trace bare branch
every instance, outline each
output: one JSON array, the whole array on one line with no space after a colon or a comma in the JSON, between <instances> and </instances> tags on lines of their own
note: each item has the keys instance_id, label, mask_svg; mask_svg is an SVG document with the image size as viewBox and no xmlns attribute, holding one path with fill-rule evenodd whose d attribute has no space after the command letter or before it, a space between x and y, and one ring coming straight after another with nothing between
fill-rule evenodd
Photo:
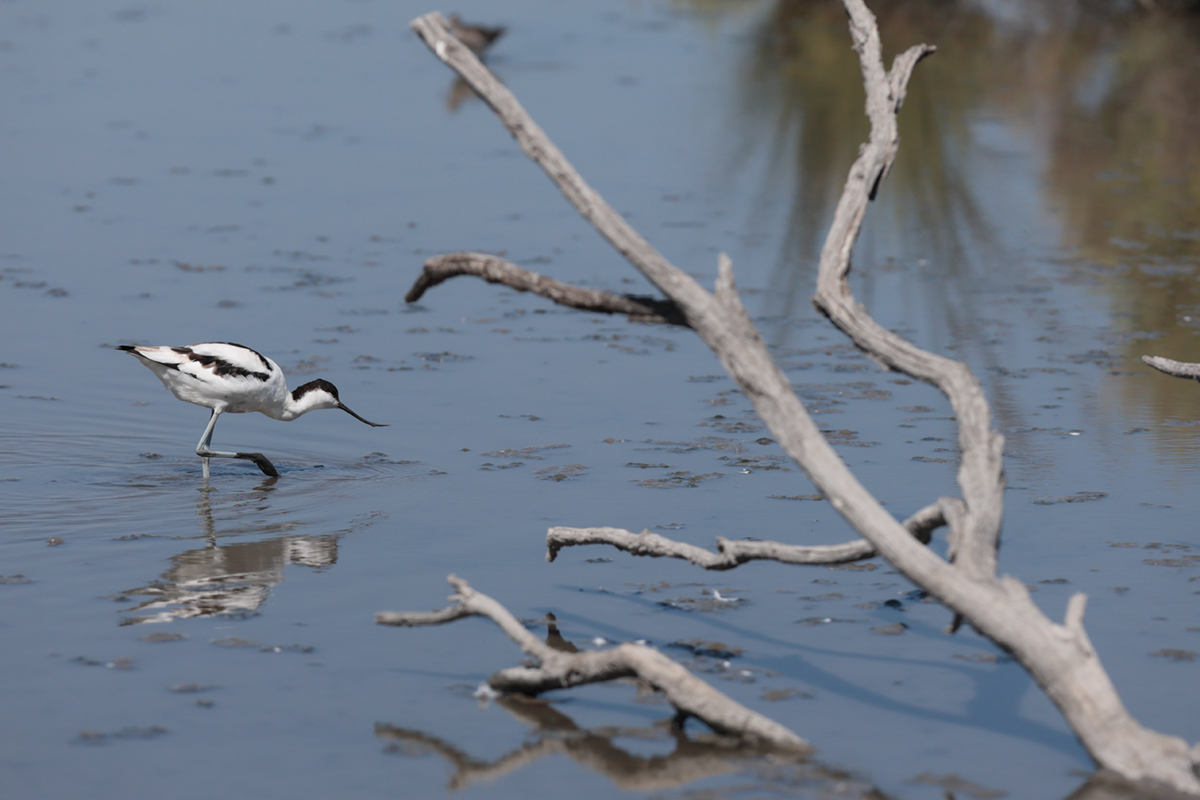
<instances>
[{"instance_id":1,"label":"bare branch","mask_svg":"<svg viewBox=\"0 0 1200 800\"><path fill-rule=\"evenodd\" d=\"M1200 363L1181 362L1161 357L1143 355L1140 360L1154 368L1171 376L1200 380Z\"/></svg>"},{"instance_id":2,"label":"bare branch","mask_svg":"<svg viewBox=\"0 0 1200 800\"><path fill-rule=\"evenodd\" d=\"M992 430L990 410L981 386L965 364L924 351L878 325L853 297L847 279L851 266L851 253L861 227L867 205L890 168L900 143L896 115L903 100L907 80L917 62L934 50L926 45L916 45L897 57L890 73L884 72L878 29L873 15L860 0L845 2L855 49L859 54L867 93L866 110L871 123L870 138L852 167L822 252L815 305L859 347L886 366L937 386L949 399L959 424L959 443L963 458L958 475L967 512L951 524L956 537L955 564L975 577L989 577L995 575L996 553L1002 520L1004 483L1002 458L1003 438Z\"/></svg>"},{"instance_id":3,"label":"bare branch","mask_svg":"<svg viewBox=\"0 0 1200 800\"><path fill-rule=\"evenodd\" d=\"M607 527L584 528L554 527L547 532L547 561L554 561L559 551L566 547L603 544L640 556L681 558L708 570L727 570L752 560L769 560L798 565L837 564L867 559L877 555L875 548L863 539L835 545L797 546L770 541L717 539L717 552L690 544L678 542L646 530L639 535L623 529ZM903 523L916 539L927 544L934 529L946 523L940 502L918 511Z\"/></svg>"},{"instance_id":4,"label":"bare branch","mask_svg":"<svg viewBox=\"0 0 1200 800\"><path fill-rule=\"evenodd\" d=\"M964 364L923 351L879 326L853 298L847 281L853 248L868 204L894 161L899 139L896 118L913 66L933 49L921 44L900 55L890 72L884 70L875 18L861 0L843 0L862 68L872 134L851 169L822 253L815 305L878 362L936 386L949 398L958 422L962 462L957 479L964 495L957 505L941 502L942 512L952 531L953 566L925 547L867 491L825 440L770 354L738 297L728 259L721 259L715 297L662 257L587 185L512 96L448 31L440 14L429 14L411 23L435 54L462 75L493 109L527 154L537 162L576 208L636 268L678 305L686 321L716 354L780 444L839 513L895 567L1017 658L1062 712L1096 764L1130 779L1155 781L1200 796L1200 779L1193 770L1200 747L1190 750L1184 740L1144 729L1127 713L1082 628L1082 601L1073 601L1066 625L1058 625L1042 615L1020 580L996 577L996 553L1003 515L1003 438L992 429L990 410L980 384ZM519 676L543 686L546 662L539 673Z\"/></svg>"},{"instance_id":5,"label":"bare branch","mask_svg":"<svg viewBox=\"0 0 1200 800\"><path fill-rule=\"evenodd\" d=\"M427 612L378 612L375 617L376 624L386 625L398 627L419 627L443 624L473 615L460 605L455 605L437 611Z\"/></svg>"},{"instance_id":6,"label":"bare branch","mask_svg":"<svg viewBox=\"0 0 1200 800\"><path fill-rule=\"evenodd\" d=\"M458 275L471 275L524 292L532 292L562 305L587 311L628 315L632 321L682 325L687 324L675 303L654 298L618 294L573 286L522 268L504 259L480 253L460 252L431 258L426 261L422 272L405 297L406 302L414 303L429 289Z\"/></svg>"},{"instance_id":7,"label":"bare branch","mask_svg":"<svg viewBox=\"0 0 1200 800\"><path fill-rule=\"evenodd\" d=\"M695 717L717 732L792 752L807 752L812 748L799 736L768 718L741 705L693 675L684 667L651 647L628 643L601 650L569 653L554 649L530 632L502 605L490 597L474 590L466 581L451 575L448 580L456 591L450 598L453 605L441 611L413 613L381 612L376 615L377 624L409 626L436 625L470 616L482 616L491 620L528 654L541 662L538 667L518 667L502 670L489 677L488 684L497 691L533 694L585 684L623 678L639 678L662 692L681 715Z\"/></svg>"},{"instance_id":8,"label":"bare branch","mask_svg":"<svg viewBox=\"0 0 1200 800\"><path fill-rule=\"evenodd\" d=\"M875 556L874 548L863 539L839 545L817 546L796 546L766 541L717 539L717 553L706 548L676 541L646 530L638 535L623 529L607 527L580 528L554 527L547 532L547 561L553 561L560 550L566 547L590 545L608 545L637 556L681 558L707 570L727 570L751 560L772 560L793 564L834 564L855 561Z\"/></svg>"}]
</instances>

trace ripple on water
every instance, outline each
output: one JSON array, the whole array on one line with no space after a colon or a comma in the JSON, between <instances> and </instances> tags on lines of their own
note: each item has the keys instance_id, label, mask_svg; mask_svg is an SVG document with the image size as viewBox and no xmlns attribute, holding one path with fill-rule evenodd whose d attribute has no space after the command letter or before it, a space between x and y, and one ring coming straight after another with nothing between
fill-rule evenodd
<instances>
[{"instance_id":1,"label":"ripple on water","mask_svg":"<svg viewBox=\"0 0 1200 800\"><path fill-rule=\"evenodd\" d=\"M5 437L0 458L5 489L5 525L7 542L106 534L125 540L150 537L178 538L283 534L299 526L341 525L361 511L361 501L396 483L420 481L443 473L426 464L390 458L380 451L344 461L329 461L328 455L289 449L271 454L281 477L268 478L247 462L212 458L209 481L204 482L200 460L193 455L167 456L154 453L149 440L130 447L131 436L26 432L22 437ZM127 453L136 448L144 455L135 460L105 454Z\"/></svg>"},{"instance_id":2,"label":"ripple on water","mask_svg":"<svg viewBox=\"0 0 1200 800\"><path fill-rule=\"evenodd\" d=\"M390 518L379 502L406 502L404 487L443 473L419 462L395 460L380 452L338 462L319 462L317 453L294 450L271 452L281 476L268 478L247 462L213 458L208 481L195 455L127 457L135 448L151 454L149 443L134 436L26 432L14 447L2 449L0 465L7 480L4 545L42 549L43 556L29 562L36 584L59 588L68 582L87 595L117 601L121 626L214 616L233 619L259 615L272 591L290 569L325 570L338 562L341 539ZM52 557L44 547L50 539L68 545L69 558ZM79 569L89 563L107 565L102 569Z\"/></svg>"}]
</instances>

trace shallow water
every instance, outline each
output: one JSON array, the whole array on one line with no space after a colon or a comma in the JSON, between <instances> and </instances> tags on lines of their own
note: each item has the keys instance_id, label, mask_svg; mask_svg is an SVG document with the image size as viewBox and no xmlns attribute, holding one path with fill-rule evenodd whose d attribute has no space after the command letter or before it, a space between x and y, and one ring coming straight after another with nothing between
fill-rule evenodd
<instances>
[{"instance_id":1,"label":"shallow water","mask_svg":"<svg viewBox=\"0 0 1200 800\"><path fill-rule=\"evenodd\" d=\"M580 221L492 118L406 28L426 7L407 3L10 4L0 9L4 159L0 174L0 793L6 797L293 796L615 796L633 792L819 796L838 787L913 799L1001 791L1016 797L1065 797L1091 769L1086 755L1028 676L973 633L943 634L948 615L883 563L803 570L756 563L722 574L595 549L543 560L547 526L612 524L708 544L718 535L830 544L851 535L774 444L709 352L689 333L582 314L461 278L409 306L402 299L425 257L458 249L492 251L565 281L638 292L645 285ZM1143 352L1196 361L1199 169L1194 27L1151 18L1054 20L1035 2L1009 20L968 5L927 14L896 2L878 9L889 48L930 40L940 52L920 66L901 117L903 149L856 252L855 290L884 324L971 364L985 384L1006 442L1010 491L1001 568L1031 584L1046 613L1059 618L1071 592L1089 593L1088 630L1127 705L1145 725L1196 741L1200 582L1194 386L1140 366ZM945 403L933 390L876 369L810 309L814 256L862 130L857 72L836 4L557 2L460 5L464 17L509 25L490 63L584 175L666 255L709 284L719 251L730 253L747 303L804 400L869 487L900 517L955 489L955 431ZM665 733L666 707L622 684L555 695L552 706L482 705L470 695L488 673L520 661L514 647L482 620L419 631L375 627L375 611L439 608L455 572L532 624L577 645L646 638L817 746L808 766L719 757ZM116 344L182 344L212 339L244 342L279 362L293 385L324 376L377 430L338 413L313 414L286 426L257 415L222 417L213 446L264 451L282 472L268 480L248 464L215 460L207 483L192 452L208 413L178 402Z\"/></svg>"}]
</instances>

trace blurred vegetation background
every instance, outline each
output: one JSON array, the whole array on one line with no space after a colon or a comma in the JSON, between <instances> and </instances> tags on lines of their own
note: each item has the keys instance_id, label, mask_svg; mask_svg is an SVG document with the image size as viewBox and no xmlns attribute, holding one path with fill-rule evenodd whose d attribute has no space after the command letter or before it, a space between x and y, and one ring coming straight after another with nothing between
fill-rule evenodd
<instances>
[{"instance_id":1,"label":"blurred vegetation background","mask_svg":"<svg viewBox=\"0 0 1200 800\"><path fill-rule=\"evenodd\" d=\"M875 0L869 4L879 20L887 59L916 42L934 43L939 50L916 70L899 120L902 143L897 162L871 213L855 258L878 269L893 257L914 259L931 284L929 323L956 337L971 332L978 292L958 291L955 286L1029 256L1029 242L1013 242L1013 222L1027 216L1055 240L1039 244L1064 262L1063 270L1101 293L1123 342L1110 367L1128 370L1145 351L1185 361L1200 361L1200 292L1196 283L1200 254L1200 0ZM842 7L826 0L777 0L759 18L737 81L737 113L730 116L733 171L766 148L770 167L760 179L763 206L785 198L788 233L770 285L771 313L785 316L809 300L817 256L847 171L867 133L858 60L849 45ZM1126 381L1124 402L1150 402L1166 416L1193 417L1195 387L1179 380ZM1029 148L1012 159L1012 170L982 179L977 165L991 124ZM750 4L736 0L676 0L694 14L748 13Z\"/></svg>"}]
</instances>

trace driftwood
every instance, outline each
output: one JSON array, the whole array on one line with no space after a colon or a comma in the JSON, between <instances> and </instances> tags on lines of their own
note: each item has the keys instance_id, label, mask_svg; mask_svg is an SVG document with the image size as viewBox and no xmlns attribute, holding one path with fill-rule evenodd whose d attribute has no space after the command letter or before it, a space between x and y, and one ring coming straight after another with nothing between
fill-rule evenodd
<instances>
[{"instance_id":1,"label":"driftwood","mask_svg":"<svg viewBox=\"0 0 1200 800\"><path fill-rule=\"evenodd\" d=\"M1142 361L1152 367L1171 376L1191 379L1200 381L1200 363L1181 362L1157 356L1142 356Z\"/></svg>"},{"instance_id":2,"label":"driftwood","mask_svg":"<svg viewBox=\"0 0 1200 800\"><path fill-rule=\"evenodd\" d=\"M579 528L553 527L547 534L547 561L554 561L559 551L565 547L604 544L641 556L681 558L708 570L725 570L753 560L768 560L791 564L840 564L871 558L878 554L872 544L862 539L835 545L797 546L770 541L717 538L717 552L683 542L678 542L646 530L639 535L626 530L608 527ZM921 543L928 544L934 530L947 523L941 503L925 507L901 523Z\"/></svg>"},{"instance_id":3,"label":"driftwood","mask_svg":"<svg viewBox=\"0 0 1200 800\"><path fill-rule=\"evenodd\" d=\"M896 120L912 70L934 48L919 44L897 56L890 71L884 67L876 20L861 0L843 0L862 70L872 133L852 166L821 256L815 305L861 349L884 366L935 385L948 397L959 425L961 498L943 498L937 504L949 529L949 562L934 554L868 492L825 440L770 354L738 296L729 259L721 257L714 294L668 262L587 184L510 93L467 49L454 40L440 14L428 14L411 25L437 56L455 70L494 111L528 156L539 164L572 205L640 272L677 305L686 323L710 346L782 447L833 506L880 556L1019 661L1060 710L1097 766L1129 779L1155 783L1200 796L1200 746L1144 728L1125 710L1082 625L1087 596L1079 592L1070 599L1062 625L1051 621L1037 608L1021 580L996 576L996 555L1003 514L1002 437L992 429L990 409L978 381L964 364L922 350L880 327L854 298L846 280L865 211L891 167L899 144ZM647 555L681 555L672 542L657 550L635 550Z\"/></svg>"},{"instance_id":4,"label":"driftwood","mask_svg":"<svg viewBox=\"0 0 1200 800\"><path fill-rule=\"evenodd\" d=\"M567 652L551 647L529 631L502 605L490 597L474 590L466 581L451 575L448 580L456 591L450 598L452 605L435 612L379 612L375 618L377 624L407 627L437 625L472 616L482 616L490 619L526 653L540 662L536 667L521 666L502 670L487 678L487 683L494 691L533 695L579 685L625 678L636 678L662 692L676 710L678 721L694 716L717 732L732 735L751 742L797 754L812 751L807 742L783 726L727 697L654 648L631 643L591 651Z\"/></svg>"}]
</instances>

